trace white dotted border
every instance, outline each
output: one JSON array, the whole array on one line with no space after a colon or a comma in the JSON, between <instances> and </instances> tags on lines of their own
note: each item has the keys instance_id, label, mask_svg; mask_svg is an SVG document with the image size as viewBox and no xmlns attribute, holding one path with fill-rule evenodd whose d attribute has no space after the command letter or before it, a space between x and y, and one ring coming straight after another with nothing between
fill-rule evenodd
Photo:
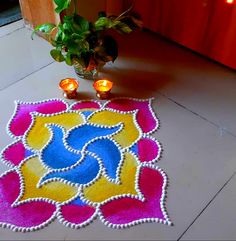
<instances>
[{"instance_id":1,"label":"white dotted border","mask_svg":"<svg viewBox=\"0 0 236 241\"><path fill-rule=\"evenodd\" d=\"M123 152L124 152L122 147L114 140L112 139L108 139L110 140L116 145L118 150L119 150L121 155L121 159L119 163L119 165L116 171L117 178L115 179L110 178L105 168L101 159L95 154L86 150L87 147L92 143L100 139L106 139L113 136L120 132L123 128L123 124L119 122L116 126L120 127L117 131L111 134L101 137L96 137L91 140L85 144L82 150L76 150L72 148L67 144L66 140L69 136L71 132L75 129L84 125L88 124L88 123L83 123L71 129L66 133L65 128L61 127L60 125L54 124L51 125L49 124L46 125L51 133L51 137L40 153L39 156L40 159L45 168L49 170L40 180L46 175L50 173L56 173L62 171L67 171L72 169L82 162L86 154L87 154L95 158L99 162L100 168L100 172L111 182L118 184L120 183L119 179L119 175L121 167L121 164L124 157ZM68 167L64 168L53 169L45 164L42 160L42 156L43 152L47 147L50 143L53 138L53 134L51 129L49 127L53 125L58 127L62 129L64 134L63 139L63 143L66 149L71 152L76 154L80 154L83 156L76 163ZM77 186L76 184L73 183L60 178L53 178L40 184L45 184L49 182L49 180L53 181L58 180L64 183ZM97 177L90 182L86 184L78 184L78 185L89 186L93 184L100 176L99 174ZM106 126L89 123L91 126L100 127L104 128L104 127L112 129L115 126L106 127Z\"/></svg>"},{"instance_id":2,"label":"white dotted border","mask_svg":"<svg viewBox=\"0 0 236 241\"><path fill-rule=\"evenodd\" d=\"M155 159L147 163L140 163L137 156L133 152L129 151L135 158L138 164L136 175L135 185L138 195L125 194L112 197L99 204L96 204L85 199L81 193L81 184L78 188L78 193L71 199L59 204L55 201L45 198L35 198L29 199L19 202L24 192L24 187L23 178L19 172L18 168L14 168L4 173L1 177L12 171L16 171L20 178L20 193L18 197L12 205L13 207L23 203L34 201L45 201L56 205L56 210L51 218L38 226L27 228L18 227L7 223L0 223L0 227L6 227L16 231L26 232L29 231L35 231L46 226L57 217L61 223L68 227L74 228L78 228L86 226L98 216L103 223L109 227L116 228L125 228L146 222L154 222L163 223L168 225L172 225L165 208L166 194L166 190L168 181L165 173L159 167L151 165L161 157L162 148L160 143L153 137L149 136L159 128L159 120L156 116L151 106L152 100L155 98L145 99L139 99L124 97L120 98L115 98L107 101L103 104L97 101L91 100L92 102L98 103L101 108L90 114L86 121L84 116L81 116L86 123L95 113L106 110L123 114L133 114L133 118L135 125L139 131L140 134L135 143L128 147L123 149L116 143L120 151L122 151L124 157L124 153L126 151L143 137L149 138L155 141L160 149L159 154ZM163 177L164 181L162 189L161 208L165 218L165 221L157 218L145 218L128 223L119 225L110 223L105 219L100 210L99 207L113 200L123 197L129 197L139 199L140 201L144 201L144 197L141 192L138 184L141 167L148 167L159 171ZM143 133L137 121L136 116L138 111L120 111L110 108L106 108L106 105L116 99L124 99L142 102L149 101L149 110L156 123L156 127L148 133ZM79 196L83 202L96 208L95 213L86 221L80 224L74 224L67 221L62 217L60 207L71 202ZM32 121L28 129L23 136L24 141L27 134L33 126L36 116L54 116L70 112L71 113L77 113L81 111L80 109L71 111L72 107L79 103L76 102L69 106L63 99L49 99L44 101L34 102L29 102L15 101L16 105L14 113L7 125L7 131L10 137L11 137L17 141L8 145L1 153L1 159L10 167L14 166L2 158L3 152L12 145L18 142L23 137L21 136L17 137L12 134L10 130L10 126L19 109L20 104L40 104L55 101L63 102L67 106L67 110L53 114L43 114L36 112L30 113ZM28 160L39 155L32 155L21 162L17 167L20 167ZM120 176L121 169L125 158L123 158L118 169L117 170ZM35 150L29 147L25 141L22 143L31 151L35 152ZM105 171L102 166L102 170L98 176L100 176L102 172L106 175ZM83 100L79 102L89 102L90 100ZM93 158L98 158L95 154ZM64 179L63 183L68 183ZM93 181L88 184L93 185ZM52 137L51 137L47 144L48 145ZM67 149L71 151L71 147ZM73 152L76 151L72 149Z\"/></svg>"},{"instance_id":3,"label":"white dotted border","mask_svg":"<svg viewBox=\"0 0 236 241\"><path fill-rule=\"evenodd\" d=\"M59 208L59 206L57 205L55 205L55 210L50 218L39 225L31 227L20 227L13 224L2 222L0 222L0 227L4 228L8 228L16 232L29 232L36 231L43 228L47 226L53 221L56 219ZM1 178L12 172L16 172L19 177L20 193L22 190L23 182L21 177L17 169L12 169L3 173L0 177ZM40 201L45 201L50 204L55 204L50 200L46 200L42 198L36 198L28 201L22 202L23 203L29 203L33 201L35 202ZM17 206L14 201L14 203L10 206L14 207L18 207Z\"/></svg>"},{"instance_id":4,"label":"white dotted border","mask_svg":"<svg viewBox=\"0 0 236 241\"><path fill-rule=\"evenodd\" d=\"M21 138L23 136L16 136L11 132L10 127L10 126L13 121L15 117L18 113L19 111L20 105L35 105L42 104L50 102L57 101L62 103L65 104L66 110L69 108L69 104L65 101L63 99L55 98L50 98L52 99L42 100L43 101L27 102L18 100L14 101L15 105L15 108L12 116L7 124L7 127L6 127L8 135L12 138L17 140ZM56 112L59 113L61 112Z\"/></svg>"},{"instance_id":5,"label":"white dotted border","mask_svg":"<svg viewBox=\"0 0 236 241\"><path fill-rule=\"evenodd\" d=\"M37 117L50 117L59 116L65 114L78 114L78 112L76 111L68 111L66 110L58 113L52 114L43 114L36 112L31 112L30 114L32 118L32 121L29 127L25 133L22 137L22 141L25 147L30 150L34 152L37 150L35 150L28 145L27 141L27 137L30 132L33 128L35 124ZM82 118L83 122L84 124L86 120L85 119L83 115L80 115L81 119Z\"/></svg>"},{"instance_id":6,"label":"white dotted border","mask_svg":"<svg viewBox=\"0 0 236 241\"><path fill-rule=\"evenodd\" d=\"M73 228L74 229L78 229L86 226L93 222L97 217L98 215L98 208L94 207L91 207L95 209L95 211L94 213L90 218L79 224L72 223L67 221L62 214L61 207L62 209L62 206L70 204L72 202L79 197L85 204L89 205L89 204L85 202L85 201L81 199L80 194L79 195L70 200L63 203L63 205L60 205L59 210L57 216L58 219L60 223L61 223L67 227Z\"/></svg>"},{"instance_id":7,"label":"white dotted border","mask_svg":"<svg viewBox=\"0 0 236 241\"><path fill-rule=\"evenodd\" d=\"M144 138L147 139L149 139L156 143L156 144L158 148L158 152L157 156L153 159L148 161L140 161L138 155L128 148L127 147L127 151L128 151L134 155L138 160L139 164L149 163L150 164L154 164L156 163L161 159L163 150L161 143L155 138L151 136L147 135L143 136L140 140Z\"/></svg>"},{"instance_id":8,"label":"white dotted border","mask_svg":"<svg viewBox=\"0 0 236 241\"><path fill-rule=\"evenodd\" d=\"M18 173L20 180L20 192L18 196L14 202L13 201L12 207L15 207L20 205L21 204L37 200L46 201L49 203L53 204L57 206L60 205L58 202L48 198L41 198L43 197L37 198L29 198L25 200L20 201L20 200L24 195L25 188L24 179L20 170L25 163L29 161L29 160L34 158L38 158L38 155L33 155L23 160L19 165L19 166L14 168L14 170ZM78 189L78 191L76 195L79 194L80 189Z\"/></svg>"},{"instance_id":9,"label":"white dotted border","mask_svg":"<svg viewBox=\"0 0 236 241\"><path fill-rule=\"evenodd\" d=\"M105 108L104 105L102 108L98 110L93 112L87 119L88 123L91 123L90 120L93 116L94 115L100 112L106 111L110 111L114 113L117 113L123 115L132 115L133 120L132 123L134 123L135 126L139 133L139 135L136 140L132 144L125 148L129 148L131 147L135 144L142 138L143 134L142 129L140 128L138 123L137 122L137 116L138 110L128 111L120 111L113 109L109 108ZM125 126L125 123L122 124Z\"/></svg>"},{"instance_id":10,"label":"white dotted border","mask_svg":"<svg viewBox=\"0 0 236 241\"><path fill-rule=\"evenodd\" d=\"M130 227L135 225L147 222L155 222L170 225L168 226L172 226L173 224L170 220L170 219L167 213L165 204L166 202L166 191L168 183L168 179L167 176L163 170L157 166L151 165L153 164L143 164L139 166L140 168L147 167L153 169L157 171L162 175L164 182L163 181L162 191L162 195L160 200L160 204L161 210L165 219L153 218L144 218L137 220L124 224L115 224L111 223L107 220L106 220L101 211L100 209L98 213L100 219L105 225L109 227L118 229ZM110 199L102 203L103 204L109 203L110 202L114 200L119 198L113 197L115 198L110 198ZM139 185L138 182L140 180L136 180L136 184ZM125 195L121 195L121 197L128 197ZM145 198L143 198L143 199L139 201L145 201Z\"/></svg>"},{"instance_id":11,"label":"white dotted border","mask_svg":"<svg viewBox=\"0 0 236 241\"><path fill-rule=\"evenodd\" d=\"M99 105L99 109L101 109L103 105L102 103L97 100L93 100L89 99L87 100L80 100L73 103L68 107L68 110L72 110L72 108L78 104L80 104L86 102L91 103L95 103ZM87 109L85 110L89 109L87 110L92 109L98 109L93 107L89 107L84 109ZM77 109L77 111L79 111L84 110L82 109Z\"/></svg>"},{"instance_id":12,"label":"white dotted border","mask_svg":"<svg viewBox=\"0 0 236 241\"><path fill-rule=\"evenodd\" d=\"M75 105L86 102L91 103L95 103L99 105L99 108L90 107L88 108L74 110L77 111L82 112L80 113L84 115L83 112L80 111L84 110L89 111L93 111L93 112L101 109L103 105L99 101L95 100L81 100L79 101L74 103L69 106L68 110L72 110ZM90 115L86 117L86 119L89 118L92 113Z\"/></svg>"},{"instance_id":13,"label":"white dotted border","mask_svg":"<svg viewBox=\"0 0 236 241\"><path fill-rule=\"evenodd\" d=\"M110 99L112 100L108 100L105 104L104 102L103 108L106 108L106 106L107 105L111 102L115 100L127 100L141 102L148 102L148 108L154 119L156 123L156 125L154 129L146 133L144 133L144 135L148 135L153 133L159 128L160 124L160 122L152 108L152 101L156 98L152 97L147 99L141 99L126 97L117 97L115 98ZM111 108L107 108L108 109L110 109L114 111L115 110Z\"/></svg>"},{"instance_id":14,"label":"white dotted border","mask_svg":"<svg viewBox=\"0 0 236 241\"><path fill-rule=\"evenodd\" d=\"M0 158L1 162L5 164L10 168L14 168L15 166L15 165L11 163L12 162L4 157L4 153L9 149L13 147L11 146L17 145L15 144L21 143L23 144L21 140L19 139L20 140L16 140L12 143L11 143L4 148L0 154Z\"/></svg>"},{"instance_id":15,"label":"white dotted border","mask_svg":"<svg viewBox=\"0 0 236 241\"><path fill-rule=\"evenodd\" d=\"M135 176L135 184L134 182L135 189L137 193L137 195L131 194L122 194L111 197L102 202L93 202L87 199L86 198L84 195L84 188L81 189L81 200L90 205L91 206L99 207L109 201L115 200L120 198L123 197L129 197L137 199L141 201L145 200L144 199L144 197L139 187L138 182L140 174L140 170L141 166L139 165L138 161L135 156L134 157L136 160L137 164L137 168ZM125 160L123 160L122 167L124 164ZM120 176L120 173L119 174Z\"/></svg>"}]
</instances>

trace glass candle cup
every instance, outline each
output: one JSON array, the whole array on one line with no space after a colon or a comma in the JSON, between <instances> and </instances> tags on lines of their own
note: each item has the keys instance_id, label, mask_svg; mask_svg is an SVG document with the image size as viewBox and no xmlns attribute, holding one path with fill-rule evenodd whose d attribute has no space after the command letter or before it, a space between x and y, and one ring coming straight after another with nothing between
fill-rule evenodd
<instances>
[{"instance_id":1,"label":"glass candle cup","mask_svg":"<svg viewBox=\"0 0 236 241\"><path fill-rule=\"evenodd\" d=\"M75 79L71 78L65 78L67 79L62 79L59 84L60 89L64 90L63 91L63 94L65 98L72 99L78 98L77 97L77 90L79 85L77 81Z\"/></svg>"},{"instance_id":2,"label":"glass candle cup","mask_svg":"<svg viewBox=\"0 0 236 241\"><path fill-rule=\"evenodd\" d=\"M96 96L101 99L105 99L109 98L110 93L113 86L113 82L110 81L105 79L100 79L102 80L98 80L94 82L93 86L96 91Z\"/></svg>"}]
</instances>

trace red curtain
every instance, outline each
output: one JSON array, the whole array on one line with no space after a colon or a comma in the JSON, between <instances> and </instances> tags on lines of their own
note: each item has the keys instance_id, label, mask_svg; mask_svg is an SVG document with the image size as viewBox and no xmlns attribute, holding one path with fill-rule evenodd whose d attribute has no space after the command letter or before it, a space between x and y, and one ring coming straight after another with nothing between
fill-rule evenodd
<instances>
[{"instance_id":1,"label":"red curtain","mask_svg":"<svg viewBox=\"0 0 236 241\"><path fill-rule=\"evenodd\" d=\"M113 15L111 14L118 15L119 15L124 11L129 8L130 5L131 7L132 1L133 0L106 0L106 11L108 15Z\"/></svg>"},{"instance_id":2,"label":"red curtain","mask_svg":"<svg viewBox=\"0 0 236 241\"><path fill-rule=\"evenodd\" d=\"M169 38L181 44L198 52L214 59L232 68L236 69L236 49L233 45L236 41L236 0L234 0L234 4L229 4L224 0L136 0L134 10L140 13L144 22L144 26Z\"/></svg>"},{"instance_id":3,"label":"red curtain","mask_svg":"<svg viewBox=\"0 0 236 241\"><path fill-rule=\"evenodd\" d=\"M234 4L228 4L223 0L215 0L215 2L212 6L212 12L211 17L209 20L209 24L207 30L206 36L206 40L204 52L206 55L211 57L216 60L221 62L230 67L236 69L236 49L234 45L236 44L236 1L234 1Z\"/></svg>"}]
</instances>

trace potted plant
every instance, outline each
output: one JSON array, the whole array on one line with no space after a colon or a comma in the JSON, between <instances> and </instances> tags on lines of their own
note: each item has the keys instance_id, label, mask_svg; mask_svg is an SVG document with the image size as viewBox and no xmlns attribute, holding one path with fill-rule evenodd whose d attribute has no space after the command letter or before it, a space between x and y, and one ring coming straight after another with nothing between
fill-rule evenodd
<instances>
[{"instance_id":1,"label":"potted plant","mask_svg":"<svg viewBox=\"0 0 236 241\"><path fill-rule=\"evenodd\" d=\"M56 7L55 12L64 15L61 22L57 25L51 23L47 23L36 26L32 34L32 39L35 32L40 32L51 44L55 48L50 51L50 53L53 59L59 62L65 61L66 64L70 66L74 66L76 72L80 77L87 78L93 78L96 76L98 69L106 63L110 61L114 62L118 55L118 46L116 40L108 32L109 29L113 29L121 34L126 34L131 33L134 29L141 28L142 22L140 18L137 14L130 11L132 7L118 16L107 16L105 12L99 12L97 21L91 22L81 16L75 11L71 14L66 14L66 10L68 10L70 6L71 0L54 0Z\"/></svg>"}]
</instances>

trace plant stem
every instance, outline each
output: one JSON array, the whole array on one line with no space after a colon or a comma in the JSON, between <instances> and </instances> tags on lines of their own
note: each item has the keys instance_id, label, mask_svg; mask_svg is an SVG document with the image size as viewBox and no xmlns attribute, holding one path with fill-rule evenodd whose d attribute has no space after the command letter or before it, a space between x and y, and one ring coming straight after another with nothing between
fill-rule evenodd
<instances>
[{"instance_id":1,"label":"plant stem","mask_svg":"<svg viewBox=\"0 0 236 241\"><path fill-rule=\"evenodd\" d=\"M77 2L78 1L74 0L74 14L77 14L77 10L76 6Z\"/></svg>"},{"instance_id":2,"label":"plant stem","mask_svg":"<svg viewBox=\"0 0 236 241\"><path fill-rule=\"evenodd\" d=\"M132 9L134 6L136 0L133 0L133 1L130 7L125 11L120 14L115 20L118 20L122 17L127 13L132 10Z\"/></svg>"}]
</instances>

